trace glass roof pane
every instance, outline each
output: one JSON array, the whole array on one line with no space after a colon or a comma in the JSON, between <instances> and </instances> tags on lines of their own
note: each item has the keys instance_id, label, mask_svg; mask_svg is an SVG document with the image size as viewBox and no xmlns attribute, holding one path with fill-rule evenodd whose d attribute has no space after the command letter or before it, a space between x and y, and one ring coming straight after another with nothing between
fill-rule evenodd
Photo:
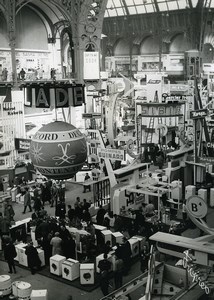
<instances>
[{"instance_id":1,"label":"glass roof pane","mask_svg":"<svg viewBox=\"0 0 214 300\"><path fill-rule=\"evenodd\" d=\"M145 7L143 6L136 6L137 12L139 14L147 12L145 11Z\"/></svg>"},{"instance_id":2,"label":"glass roof pane","mask_svg":"<svg viewBox=\"0 0 214 300\"><path fill-rule=\"evenodd\" d=\"M154 8L152 4L147 4L149 5L145 5L147 13L148 12L149 13L154 12Z\"/></svg>"},{"instance_id":3,"label":"glass roof pane","mask_svg":"<svg viewBox=\"0 0 214 300\"><path fill-rule=\"evenodd\" d=\"M105 12L104 17L109 17L108 10L106 8Z\"/></svg>"},{"instance_id":4,"label":"glass roof pane","mask_svg":"<svg viewBox=\"0 0 214 300\"><path fill-rule=\"evenodd\" d=\"M142 6L143 1L141 0L134 0L135 5L137 5L141 4Z\"/></svg>"},{"instance_id":5,"label":"glass roof pane","mask_svg":"<svg viewBox=\"0 0 214 300\"><path fill-rule=\"evenodd\" d=\"M137 13L135 7L136 6L130 6L129 8L128 6L129 13L132 14L136 14Z\"/></svg>"},{"instance_id":6,"label":"glass roof pane","mask_svg":"<svg viewBox=\"0 0 214 300\"><path fill-rule=\"evenodd\" d=\"M120 17L121 16L125 15L124 10L123 8L117 8L116 11L117 9L117 13Z\"/></svg>"},{"instance_id":7,"label":"glass roof pane","mask_svg":"<svg viewBox=\"0 0 214 300\"><path fill-rule=\"evenodd\" d=\"M214 7L214 0L210 0L210 4L208 0L207 7L212 8Z\"/></svg>"},{"instance_id":8,"label":"glass roof pane","mask_svg":"<svg viewBox=\"0 0 214 300\"><path fill-rule=\"evenodd\" d=\"M109 13L109 15L110 17L117 16L116 10L114 9L112 9L108 11Z\"/></svg>"},{"instance_id":9,"label":"glass roof pane","mask_svg":"<svg viewBox=\"0 0 214 300\"><path fill-rule=\"evenodd\" d=\"M159 10L162 11L167 11L168 9L168 8L165 2L162 2L158 3Z\"/></svg>"},{"instance_id":10,"label":"glass roof pane","mask_svg":"<svg viewBox=\"0 0 214 300\"><path fill-rule=\"evenodd\" d=\"M177 1L168 1L167 3L169 11L170 10L177 10L178 8Z\"/></svg>"},{"instance_id":11,"label":"glass roof pane","mask_svg":"<svg viewBox=\"0 0 214 300\"><path fill-rule=\"evenodd\" d=\"M187 2L186 0L179 0L178 3L179 9L183 9L187 8L188 3Z\"/></svg>"},{"instance_id":12,"label":"glass roof pane","mask_svg":"<svg viewBox=\"0 0 214 300\"><path fill-rule=\"evenodd\" d=\"M107 4L107 8L109 8L114 7L113 2L113 0L108 0Z\"/></svg>"},{"instance_id":13,"label":"glass roof pane","mask_svg":"<svg viewBox=\"0 0 214 300\"><path fill-rule=\"evenodd\" d=\"M114 3L115 7L121 7L122 5L121 6L121 1L119 0L114 0Z\"/></svg>"},{"instance_id":14,"label":"glass roof pane","mask_svg":"<svg viewBox=\"0 0 214 300\"><path fill-rule=\"evenodd\" d=\"M198 0L191 0L193 7L197 7L196 6L198 2Z\"/></svg>"},{"instance_id":15,"label":"glass roof pane","mask_svg":"<svg viewBox=\"0 0 214 300\"><path fill-rule=\"evenodd\" d=\"M133 6L134 5L134 1L132 0L125 0L127 6ZM142 1L141 2L142 4Z\"/></svg>"}]
</instances>

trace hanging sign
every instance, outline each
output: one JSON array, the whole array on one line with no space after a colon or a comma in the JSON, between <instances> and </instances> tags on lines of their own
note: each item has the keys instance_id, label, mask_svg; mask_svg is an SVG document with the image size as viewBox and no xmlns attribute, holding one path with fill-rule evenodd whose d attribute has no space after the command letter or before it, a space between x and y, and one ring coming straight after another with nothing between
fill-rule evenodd
<instances>
[{"instance_id":1,"label":"hanging sign","mask_svg":"<svg viewBox=\"0 0 214 300\"><path fill-rule=\"evenodd\" d=\"M15 149L19 151L29 151L31 140L29 139L15 138Z\"/></svg>"},{"instance_id":2,"label":"hanging sign","mask_svg":"<svg viewBox=\"0 0 214 300\"><path fill-rule=\"evenodd\" d=\"M121 161L125 160L125 150L118 149L104 148L97 148L97 154L99 158L115 160L119 160Z\"/></svg>"},{"instance_id":3,"label":"hanging sign","mask_svg":"<svg viewBox=\"0 0 214 300\"><path fill-rule=\"evenodd\" d=\"M90 52L86 51L88 52L84 52L84 79L87 80L99 80L100 76L99 63L99 52Z\"/></svg>"},{"instance_id":4,"label":"hanging sign","mask_svg":"<svg viewBox=\"0 0 214 300\"><path fill-rule=\"evenodd\" d=\"M146 85L147 91L147 101L150 102L161 102L162 96L162 75L160 74L147 74L147 81Z\"/></svg>"},{"instance_id":5,"label":"hanging sign","mask_svg":"<svg viewBox=\"0 0 214 300\"><path fill-rule=\"evenodd\" d=\"M187 206L187 210L192 217L197 218L204 218L207 214L208 210L207 205L203 199L201 197L194 195L195 196L191 196L187 199L186 208Z\"/></svg>"},{"instance_id":6,"label":"hanging sign","mask_svg":"<svg viewBox=\"0 0 214 300\"><path fill-rule=\"evenodd\" d=\"M201 110L191 111L190 112L190 118L193 119L197 119L206 117L208 114L208 113L207 109L199 109Z\"/></svg>"},{"instance_id":7,"label":"hanging sign","mask_svg":"<svg viewBox=\"0 0 214 300\"><path fill-rule=\"evenodd\" d=\"M83 119L89 119L96 118L94 119L98 118L97 119L100 118L101 118L101 113L83 113L82 116Z\"/></svg>"},{"instance_id":8,"label":"hanging sign","mask_svg":"<svg viewBox=\"0 0 214 300\"><path fill-rule=\"evenodd\" d=\"M31 107L42 108L63 108L71 106L81 106L85 102L84 87L82 84L78 84L74 85L70 84L64 84L41 83L37 84L32 84L28 86L24 86L24 93L25 97L24 102L25 106Z\"/></svg>"}]
</instances>

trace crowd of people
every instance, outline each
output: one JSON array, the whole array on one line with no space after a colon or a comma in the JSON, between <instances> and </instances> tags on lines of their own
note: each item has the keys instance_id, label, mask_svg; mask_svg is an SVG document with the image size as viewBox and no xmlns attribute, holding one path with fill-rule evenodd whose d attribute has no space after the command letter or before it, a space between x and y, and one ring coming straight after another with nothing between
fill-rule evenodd
<instances>
[{"instance_id":1,"label":"crowd of people","mask_svg":"<svg viewBox=\"0 0 214 300\"><path fill-rule=\"evenodd\" d=\"M82 202L78 196L73 205L69 204L65 206L65 188L62 182L55 182L51 180L43 180L41 183L37 182L34 186L30 187L23 177L17 184L19 191L23 196L24 200L23 209L23 215L29 210L32 214L31 228L34 227L35 234L35 238L39 246L44 250L45 263L48 267L50 257L56 254L86 262L95 261L97 255L103 252L103 261L101 260L99 265L100 271L100 286L104 295L108 295L110 283L110 278L113 274L115 289L121 287L123 283L123 276L129 273L131 266L131 258L132 254L130 245L128 238L134 234L143 233L139 230L142 226L146 230L145 226L144 213L149 214L153 214L154 207L141 208L137 213L132 230L129 229L121 217L112 213L100 205L96 215L96 223L114 231L119 231L123 233L124 239L122 244L116 244L114 247L116 261L115 262L114 272L112 274L112 266L108 259L109 252L113 250L110 242L105 242L101 231L95 229L90 211L93 202L83 199ZM1 235L5 237L4 242L4 255L9 267L9 272L16 272L14 258L17 254L10 236L10 230L11 222L14 222L14 212L12 206L8 204L6 212L1 218L5 218L8 220L7 229L0 227ZM27 240L26 254L28 261L28 265L33 275L41 266L41 262L38 255L38 251L31 241ZM140 257L140 269L144 272L147 268L149 244ZM76 242L76 237L69 231L69 227L74 227L80 230L85 230L88 234L84 235L80 235L80 240ZM45 208L46 203L55 208L55 216L49 216ZM81 243L81 254L77 250L78 246L77 243Z\"/></svg>"}]
</instances>

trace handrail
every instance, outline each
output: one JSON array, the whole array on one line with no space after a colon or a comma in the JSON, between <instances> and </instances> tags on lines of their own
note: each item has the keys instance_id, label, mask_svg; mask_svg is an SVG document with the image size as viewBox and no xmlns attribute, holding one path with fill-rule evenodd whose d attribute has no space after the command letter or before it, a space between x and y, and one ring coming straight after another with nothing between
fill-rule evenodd
<instances>
[{"instance_id":1,"label":"handrail","mask_svg":"<svg viewBox=\"0 0 214 300\"><path fill-rule=\"evenodd\" d=\"M155 255L154 246L152 245L150 249L150 258L148 264L148 275L146 288L145 293L145 300L151 300L152 298L152 294L153 286L155 271Z\"/></svg>"}]
</instances>

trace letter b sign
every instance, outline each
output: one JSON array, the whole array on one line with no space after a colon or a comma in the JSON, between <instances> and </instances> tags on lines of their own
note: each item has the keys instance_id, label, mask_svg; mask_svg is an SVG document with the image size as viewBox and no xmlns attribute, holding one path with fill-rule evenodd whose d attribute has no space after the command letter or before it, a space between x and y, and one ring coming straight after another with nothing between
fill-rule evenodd
<instances>
[{"instance_id":1,"label":"letter b sign","mask_svg":"<svg viewBox=\"0 0 214 300\"><path fill-rule=\"evenodd\" d=\"M186 206L188 211L191 215L192 217L199 218L204 218L207 214L207 205L201 197L197 196L192 196L188 198Z\"/></svg>"}]
</instances>

